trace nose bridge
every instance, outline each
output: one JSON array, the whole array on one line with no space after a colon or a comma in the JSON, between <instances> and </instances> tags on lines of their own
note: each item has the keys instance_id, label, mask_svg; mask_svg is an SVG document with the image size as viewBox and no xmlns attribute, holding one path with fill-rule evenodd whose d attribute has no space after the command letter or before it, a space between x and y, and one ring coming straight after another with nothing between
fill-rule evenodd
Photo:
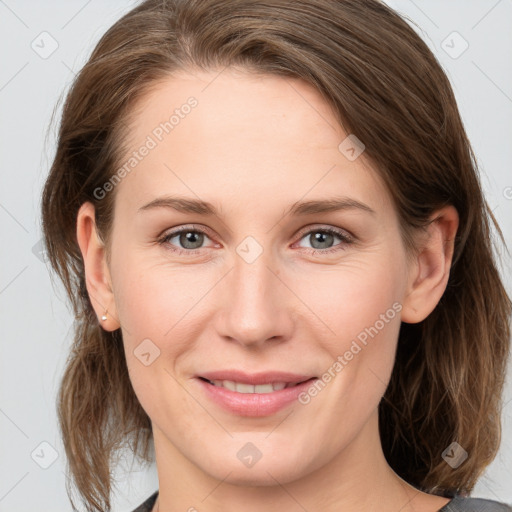
<instances>
[{"instance_id":1,"label":"nose bridge","mask_svg":"<svg viewBox=\"0 0 512 512\"><path fill-rule=\"evenodd\" d=\"M272 338L288 336L287 331L291 325L286 308L286 299L283 294L283 285L276 276L277 270L273 270L279 263L273 258L271 249L265 249L254 237L247 237L237 246L234 258L234 267L228 277L228 281L226 302L227 306L223 313L224 322L221 333L245 345L252 345L261 344Z\"/></svg>"}]
</instances>

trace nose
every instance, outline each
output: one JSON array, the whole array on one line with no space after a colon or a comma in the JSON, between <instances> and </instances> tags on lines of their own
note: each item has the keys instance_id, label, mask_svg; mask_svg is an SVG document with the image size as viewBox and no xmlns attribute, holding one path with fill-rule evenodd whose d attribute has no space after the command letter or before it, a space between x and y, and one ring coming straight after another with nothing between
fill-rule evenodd
<instances>
[{"instance_id":1,"label":"nose","mask_svg":"<svg viewBox=\"0 0 512 512\"><path fill-rule=\"evenodd\" d=\"M282 281L277 268L279 264L264 252L253 261L249 262L237 254L234 260L234 267L225 278L225 282L221 298L223 306L216 314L218 334L225 340L235 342L246 347L257 348L266 345L270 342L284 341L291 338L293 330L293 294Z\"/></svg>"}]
</instances>

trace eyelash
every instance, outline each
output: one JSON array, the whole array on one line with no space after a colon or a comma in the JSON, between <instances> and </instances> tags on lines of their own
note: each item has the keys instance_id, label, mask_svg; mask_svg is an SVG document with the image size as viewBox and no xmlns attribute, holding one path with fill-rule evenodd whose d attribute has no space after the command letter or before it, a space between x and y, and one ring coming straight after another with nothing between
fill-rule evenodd
<instances>
[{"instance_id":1,"label":"eyelash","mask_svg":"<svg viewBox=\"0 0 512 512\"><path fill-rule=\"evenodd\" d=\"M306 235L319 232L322 233L328 233L341 239L341 243L327 249L309 249L310 254L315 255L323 255L337 252L344 249L343 245L347 245L353 243L354 241L353 237L342 231L331 227L327 227L323 228L315 228L300 232L299 235L299 241L303 239ZM205 230L192 227L183 227L167 234L158 240L159 245L167 245L171 251L180 254L195 255L205 248L193 249L184 249L176 248L169 243L169 240L184 232L188 232L201 233L207 236L209 235ZM309 248L300 248L304 250Z\"/></svg>"}]
</instances>

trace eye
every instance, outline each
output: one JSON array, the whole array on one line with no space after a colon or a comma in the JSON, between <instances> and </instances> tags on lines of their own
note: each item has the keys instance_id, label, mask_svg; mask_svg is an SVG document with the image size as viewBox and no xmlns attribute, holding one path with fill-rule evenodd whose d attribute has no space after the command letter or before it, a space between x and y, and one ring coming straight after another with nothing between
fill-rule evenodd
<instances>
[{"instance_id":1,"label":"eye","mask_svg":"<svg viewBox=\"0 0 512 512\"><path fill-rule=\"evenodd\" d=\"M312 254L321 254L330 253L345 249L347 245L353 243L354 240L352 236L341 230L330 227L321 227L323 228L308 229L310 230L301 232L301 240L305 238L311 244ZM341 243L331 246L335 238L341 239Z\"/></svg>"},{"instance_id":2,"label":"eye","mask_svg":"<svg viewBox=\"0 0 512 512\"><path fill-rule=\"evenodd\" d=\"M197 253L202 248L205 238L209 238L204 230L190 227L183 227L166 234L159 240L159 244L169 246L172 251L182 254L192 255Z\"/></svg>"}]
</instances>

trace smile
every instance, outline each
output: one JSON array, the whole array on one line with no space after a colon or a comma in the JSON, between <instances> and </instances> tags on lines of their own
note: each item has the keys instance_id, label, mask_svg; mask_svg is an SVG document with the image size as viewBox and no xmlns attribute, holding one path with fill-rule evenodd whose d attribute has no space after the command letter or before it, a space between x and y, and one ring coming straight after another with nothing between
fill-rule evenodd
<instances>
[{"instance_id":1,"label":"smile","mask_svg":"<svg viewBox=\"0 0 512 512\"><path fill-rule=\"evenodd\" d=\"M305 391L318 378L305 375L300 375L283 372L268 372L256 374L248 374L234 370L205 373L196 376L195 380L199 385L206 398L213 404L226 412L239 416L254 417L270 416L296 403L301 392Z\"/></svg>"},{"instance_id":2,"label":"smile","mask_svg":"<svg viewBox=\"0 0 512 512\"><path fill-rule=\"evenodd\" d=\"M228 380L214 380L212 381L205 379L206 381L215 386L222 387L234 392L241 393L271 393L300 384L300 382L293 383L281 382L276 382L263 384L253 385L245 383Z\"/></svg>"}]
</instances>

